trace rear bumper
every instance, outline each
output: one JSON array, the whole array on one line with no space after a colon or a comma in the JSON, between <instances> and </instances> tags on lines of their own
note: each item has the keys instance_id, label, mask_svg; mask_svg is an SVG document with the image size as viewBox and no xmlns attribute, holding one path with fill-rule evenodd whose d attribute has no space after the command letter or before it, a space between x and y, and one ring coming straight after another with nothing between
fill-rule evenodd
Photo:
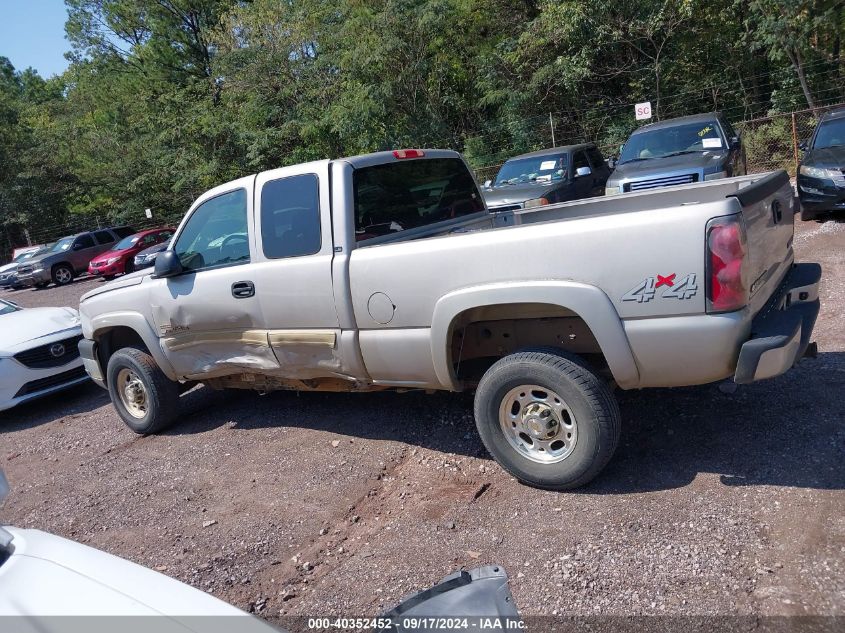
<instances>
[{"instance_id":1,"label":"rear bumper","mask_svg":"<svg viewBox=\"0 0 845 633\"><path fill-rule=\"evenodd\" d=\"M794 265L784 282L765 308L752 321L751 338L741 346L733 381L739 384L746 384L783 374L797 364L804 355L812 337L812 333L819 310L818 287L821 277L821 267L817 264L806 263Z\"/></svg>"},{"instance_id":2,"label":"rear bumper","mask_svg":"<svg viewBox=\"0 0 845 633\"><path fill-rule=\"evenodd\" d=\"M91 380L101 387L105 389L107 388L97 353L97 345L95 341L87 339L83 339L79 342L78 347L84 368Z\"/></svg>"}]
</instances>

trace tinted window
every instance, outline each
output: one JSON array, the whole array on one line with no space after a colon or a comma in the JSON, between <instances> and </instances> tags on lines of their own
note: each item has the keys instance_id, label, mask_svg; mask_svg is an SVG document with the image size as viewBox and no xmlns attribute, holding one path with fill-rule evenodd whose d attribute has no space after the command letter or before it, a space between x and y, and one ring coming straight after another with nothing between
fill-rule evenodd
<instances>
[{"instance_id":1,"label":"tinted window","mask_svg":"<svg viewBox=\"0 0 845 633\"><path fill-rule=\"evenodd\" d=\"M264 255L269 258L282 258L313 254L319 251L321 243L319 207L318 177L312 174L306 174L267 182L262 188L261 197L261 233Z\"/></svg>"},{"instance_id":2,"label":"tinted window","mask_svg":"<svg viewBox=\"0 0 845 633\"><path fill-rule=\"evenodd\" d=\"M845 118L828 119L819 125L814 142L813 147L817 149L845 145Z\"/></svg>"},{"instance_id":3,"label":"tinted window","mask_svg":"<svg viewBox=\"0 0 845 633\"><path fill-rule=\"evenodd\" d=\"M604 159L600 151L596 148L589 148L587 152L589 159L592 164L593 169L597 169L605 165Z\"/></svg>"},{"instance_id":4,"label":"tinted window","mask_svg":"<svg viewBox=\"0 0 845 633\"><path fill-rule=\"evenodd\" d=\"M188 220L173 249L177 253L184 270L195 270L248 262L249 258L246 194L245 190L240 189L217 196L203 203L195 209Z\"/></svg>"},{"instance_id":5,"label":"tinted window","mask_svg":"<svg viewBox=\"0 0 845 633\"><path fill-rule=\"evenodd\" d=\"M573 156L573 172L582 167L589 167L586 154L582 151L577 151Z\"/></svg>"},{"instance_id":6,"label":"tinted window","mask_svg":"<svg viewBox=\"0 0 845 633\"><path fill-rule=\"evenodd\" d=\"M121 227L116 227L112 229L117 235L120 238L128 237L136 232L132 227L125 226Z\"/></svg>"},{"instance_id":7,"label":"tinted window","mask_svg":"<svg viewBox=\"0 0 845 633\"><path fill-rule=\"evenodd\" d=\"M362 240L431 224L440 221L467 215L484 210L484 206L473 179L462 160L455 158L407 160L356 169L353 176L356 240Z\"/></svg>"},{"instance_id":8,"label":"tinted window","mask_svg":"<svg viewBox=\"0 0 845 633\"><path fill-rule=\"evenodd\" d=\"M91 235L85 234L76 238L73 246L77 249L85 249L94 247L95 243Z\"/></svg>"},{"instance_id":9,"label":"tinted window","mask_svg":"<svg viewBox=\"0 0 845 633\"><path fill-rule=\"evenodd\" d=\"M93 234L95 238L99 244L108 244L114 242L114 236L108 231L98 231Z\"/></svg>"},{"instance_id":10,"label":"tinted window","mask_svg":"<svg viewBox=\"0 0 845 633\"><path fill-rule=\"evenodd\" d=\"M168 239L173 235L173 231L171 230L167 230L159 233L157 239L160 241L164 241Z\"/></svg>"}]
</instances>

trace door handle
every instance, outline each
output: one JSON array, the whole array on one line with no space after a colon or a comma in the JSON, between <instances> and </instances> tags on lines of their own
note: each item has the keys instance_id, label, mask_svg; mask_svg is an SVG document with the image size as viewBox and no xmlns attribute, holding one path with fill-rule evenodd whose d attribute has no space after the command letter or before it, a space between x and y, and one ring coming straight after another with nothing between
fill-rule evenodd
<instances>
[{"instance_id":1,"label":"door handle","mask_svg":"<svg viewBox=\"0 0 845 633\"><path fill-rule=\"evenodd\" d=\"M253 282L249 281L239 281L232 284L231 291L234 298L248 298L254 296L255 292L255 288Z\"/></svg>"}]
</instances>

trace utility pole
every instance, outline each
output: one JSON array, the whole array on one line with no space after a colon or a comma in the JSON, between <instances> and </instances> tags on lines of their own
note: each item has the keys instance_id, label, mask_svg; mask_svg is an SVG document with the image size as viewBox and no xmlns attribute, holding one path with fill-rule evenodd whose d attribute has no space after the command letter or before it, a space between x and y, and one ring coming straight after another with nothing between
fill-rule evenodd
<instances>
[{"instance_id":1,"label":"utility pole","mask_svg":"<svg viewBox=\"0 0 845 633\"><path fill-rule=\"evenodd\" d=\"M556 147L555 134L554 125L553 121L552 114L553 113L549 112L549 119L551 132L552 142L552 147Z\"/></svg>"}]
</instances>

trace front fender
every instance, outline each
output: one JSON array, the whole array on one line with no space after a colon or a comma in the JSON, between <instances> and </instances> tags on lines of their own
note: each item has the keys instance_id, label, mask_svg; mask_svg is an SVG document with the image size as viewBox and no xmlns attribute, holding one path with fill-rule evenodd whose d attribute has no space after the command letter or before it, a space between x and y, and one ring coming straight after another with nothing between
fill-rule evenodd
<instances>
[{"instance_id":1,"label":"front fender","mask_svg":"<svg viewBox=\"0 0 845 633\"><path fill-rule=\"evenodd\" d=\"M598 343L616 382L622 388L635 388L639 381L639 372L622 323L612 303L605 293L595 286L569 281L550 281L509 282L469 287L444 295L435 305L431 329L431 351L435 371L440 383L452 390L460 390L460 385L449 360L452 331L455 320L462 312L474 308L496 305L524 303L534 303L558 306L576 313L589 327Z\"/></svg>"},{"instance_id":2,"label":"front fender","mask_svg":"<svg viewBox=\"0 0 845 633\"><path fill-rule=\"evenodd\" d=\"M143 315L136 312L125 311L101 314L89 319L83 318L83 335L88 339L96 340L107 331L117 327L128 327L138 334L161 370L169 378L175 381L179 378L172 365L162 351L159 338ZM103 372L105 376L105 367Z\"/></svg>"}]
</instances>

